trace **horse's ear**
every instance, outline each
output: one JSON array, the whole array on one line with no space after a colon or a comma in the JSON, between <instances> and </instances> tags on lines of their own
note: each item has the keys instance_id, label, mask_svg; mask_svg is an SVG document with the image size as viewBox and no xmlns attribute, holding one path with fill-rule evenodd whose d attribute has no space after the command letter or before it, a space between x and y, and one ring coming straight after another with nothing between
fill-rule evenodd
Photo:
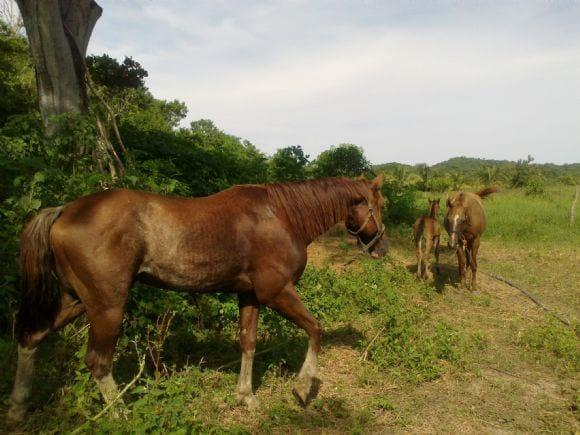
<instances>
[{"instance_id":1,"label":"horse's ear","mask_svg":"<svg viewBox=\"0 0 580 435\"><path fill-rule=\"evenodd\" d=\"M450 197L448 194L446 202L446 205L449 209L452 205L452 202Z\"/></svg>"},{"instance_id":2,"label":"horse's ear","mask_svg":"<svg viewBox=\"0 0 580 435\"><path fill-rule=\"evenodd\" d=\"M438 204L440 204L440 198L438 198L434 201Z\"/></svg>"},{"instance_id":3,"label":"horse's ear","mask_svg":"<svg viewBox=\"0 0 580 435\"><path fill-rule=\"evenodd\" d=\"M380 173L379 175L372 180L372 186L373 190L378 191L382 187L385 178L384 173Z\"/></svg>"},{"instance_id":4,"label":"horse's ear","mask_svg":"<svg viewBox=\"0 0 580 435\"><path fill-rule=\"evenodd\" d=\"M358 180L365 180L365 181L367 180L365 176L362 174L358 176L357 179Z\"/></svg>"}]
</instances>

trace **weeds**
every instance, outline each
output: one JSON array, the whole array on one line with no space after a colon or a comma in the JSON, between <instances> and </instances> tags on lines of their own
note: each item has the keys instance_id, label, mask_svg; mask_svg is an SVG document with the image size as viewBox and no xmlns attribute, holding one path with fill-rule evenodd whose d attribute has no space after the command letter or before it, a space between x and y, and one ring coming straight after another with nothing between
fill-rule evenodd
<instances>
[{"instance_id":1,"label":"weeds","mask_svg":"<svg viewBox=\"0 0 580 435\"><path fill-rule=\"evenodd\" d=\"M580 371L580 344L579 335L580 331L577 325L570 327L563 326L554 319L551 319L541 324L529 327L518 337L517 342L520 345L556 357L556 365L561 369L568 371Z\"/></svg>"}]
</instances>

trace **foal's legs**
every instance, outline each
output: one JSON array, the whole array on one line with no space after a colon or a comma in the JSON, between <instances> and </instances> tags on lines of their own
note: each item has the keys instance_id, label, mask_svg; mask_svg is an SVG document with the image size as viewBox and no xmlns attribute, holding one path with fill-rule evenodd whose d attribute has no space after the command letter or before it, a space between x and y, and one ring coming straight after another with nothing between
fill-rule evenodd
<instances>
[{"instance_id":1,"label":"foal's legs","mask_svg":"<svg viewBox=\"0 0 580 435\"><path fill-rule=\"evenodd\" d=\"M480 243L480 238L478 235L472 242L470 249L471 253L470 258L471 277L471 287L472 291L477 291L477 281L476 277L477 271L477 255Z\"/></svg>"},{"instance_id":2,"label":"foal's legs","mask_svg":"<svg viewBox=\"0 0 580 435\"><path fill-rule=\"evenodd\" d=\"M294 395L299 401L301 405L305 406L309 402L312 388L312 382L316 375L317 371L317 357L321 347L320 343L321 341L322 330L319 323L309 312L304 306L297 293L293 284L289 283L273 299L265 301L266 305L275 310L301 328L305 330L309 337L309 346L305 360L297 377L298 381L296 386L293 390Z\"/></svg>"},{"instance_id":3,"label":"foal's legs","mask_svg":"<svg viewBox=\"0 0 580 435\"><path fill-rule=\"evenodd\" d=\"M433 239L430 235L430 233L427 238L426 236L425 258L426 256L425 263L425 267L424 278L426 279L430 279L433 277L432 270L432 265L430 260L431 258L431 252L433 244Z\"/></svg>"},{"instance_id":4,"label":"foal's legs","mask_svg":"<svg viewBox=\"0 0 580 435\"><path fill-rule=\"evenodd\" d=\"M236 397L239 402L247 405L250 410L256 409L260 404L253 393L252 384L252 370L256 344L256 340L259 310L259 304L254 293L250 294L239 294L240 328L240 345L242 353L240 373L236 391Z\"/></svg>"},{"instance_id":5,"label":"foal's legs","mask_svg":"<svg viewBox=\"0 0 580 435\"><path fill-rule=\"evenodd\" d=\"M22 420L26 412L28 405L27 401L30 395L34 369L35 355L38 346L46 337L51 331L55 331L63 327L84 312L85 308L81 302L75 299L65 292L63 292L61 298L61 308L50 328L36 333L27 338L18 344L18 357L17 368L13 390L9 398L10 406L6 419L10 423L15 423Z\"/></svg>"}]
</instances>

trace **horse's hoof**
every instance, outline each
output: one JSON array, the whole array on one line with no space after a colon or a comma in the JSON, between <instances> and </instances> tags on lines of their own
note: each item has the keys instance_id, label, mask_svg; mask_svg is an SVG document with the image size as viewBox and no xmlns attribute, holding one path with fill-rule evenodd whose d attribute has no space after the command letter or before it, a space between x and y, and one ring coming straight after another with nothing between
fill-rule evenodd
<instances>
[{"instance_id":1,"label":"horse's hoof","mask_svg":"<svg viewBox=\"0 0 580 435\"><path fill-rule=\"evenodd\" d=\"M316 378L311 379L307 379L299 380L297 384L292 391L294 396L298 402L300 406L304 407L308 406L310 402L317 394L321 384L321 381Z\"/></svg>"},{"instance_id":2,"label":"horse's hoof","mask_svg":"<svg viewBox=\"0 0 580 435\"><path fill-rule=\"evenodd\" d=\"M259 409L260 407L260 403L259 401L254 394L246 394L248 395L241 396L237 396L236 398L238 402L239 403L247 407L247 409L251 411L255 411Z\"/></svg>"}]
</instances>

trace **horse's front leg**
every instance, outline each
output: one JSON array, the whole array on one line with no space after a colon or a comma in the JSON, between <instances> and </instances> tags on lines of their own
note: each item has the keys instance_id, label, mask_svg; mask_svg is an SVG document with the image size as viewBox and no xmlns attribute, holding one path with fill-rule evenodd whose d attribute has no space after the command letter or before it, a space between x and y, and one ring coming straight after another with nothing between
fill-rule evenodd
<instances>
[{"instance_id":1,"label":"horse's front leg","mask_svg":"<svg viewBox=\"0 0 580 435\"><path fill-rule=\"evenodd\" d=\"M477 291L477 256L480 243L480 238L478 235L473 241L470 248L470 257L469 255L470 262L469 266L470 266L472 275L471 280L471 287L472 291Z\"/></svg>"},{"instance_id":2,"label":"horse's front leg","mask_svg":"<svg viewBox=\"0 0 580 435\"><path fill-rule=\"evenodd\" d=\"M466 280L466 274L465 255L465 251L462 245L458 246L456 250L458 261L458 270L460 281L462 286L465 286Z\"/></svg>"},{"instance_id":3,"label":"horse's front leg","mask_svg":"<svg viewBox=\"0 0 580 435\"><path fill-rule=\"evenodd\" d=\"M244 404L251 410L259 408L259 403L253 392L252 381L253 362L255 353L259 310L259 304L254 293L248 294L239 294L240 329L241 365L239 378L236 390L236 398L239 402Z\"/></svg>"},{"instance_id":4,"label":"horse's front leg","mask_svg":"<svg viewBox=\"0 0 580 435\"><path fill-rule=\"evenodd\" d=\"M303 364L297 378L297 383L293 391L294 395L302 406L306 406L315 394L315 389L313 389L313 381L315 380L317 372L317 360L321 347L321 340L322 330L320 324L309 312L303 304L293 284L289 282L280 292L264 301L266 305L275 310L301 328L308 334L309 340L309 347Z\"/></svg>"}]
</instances>

